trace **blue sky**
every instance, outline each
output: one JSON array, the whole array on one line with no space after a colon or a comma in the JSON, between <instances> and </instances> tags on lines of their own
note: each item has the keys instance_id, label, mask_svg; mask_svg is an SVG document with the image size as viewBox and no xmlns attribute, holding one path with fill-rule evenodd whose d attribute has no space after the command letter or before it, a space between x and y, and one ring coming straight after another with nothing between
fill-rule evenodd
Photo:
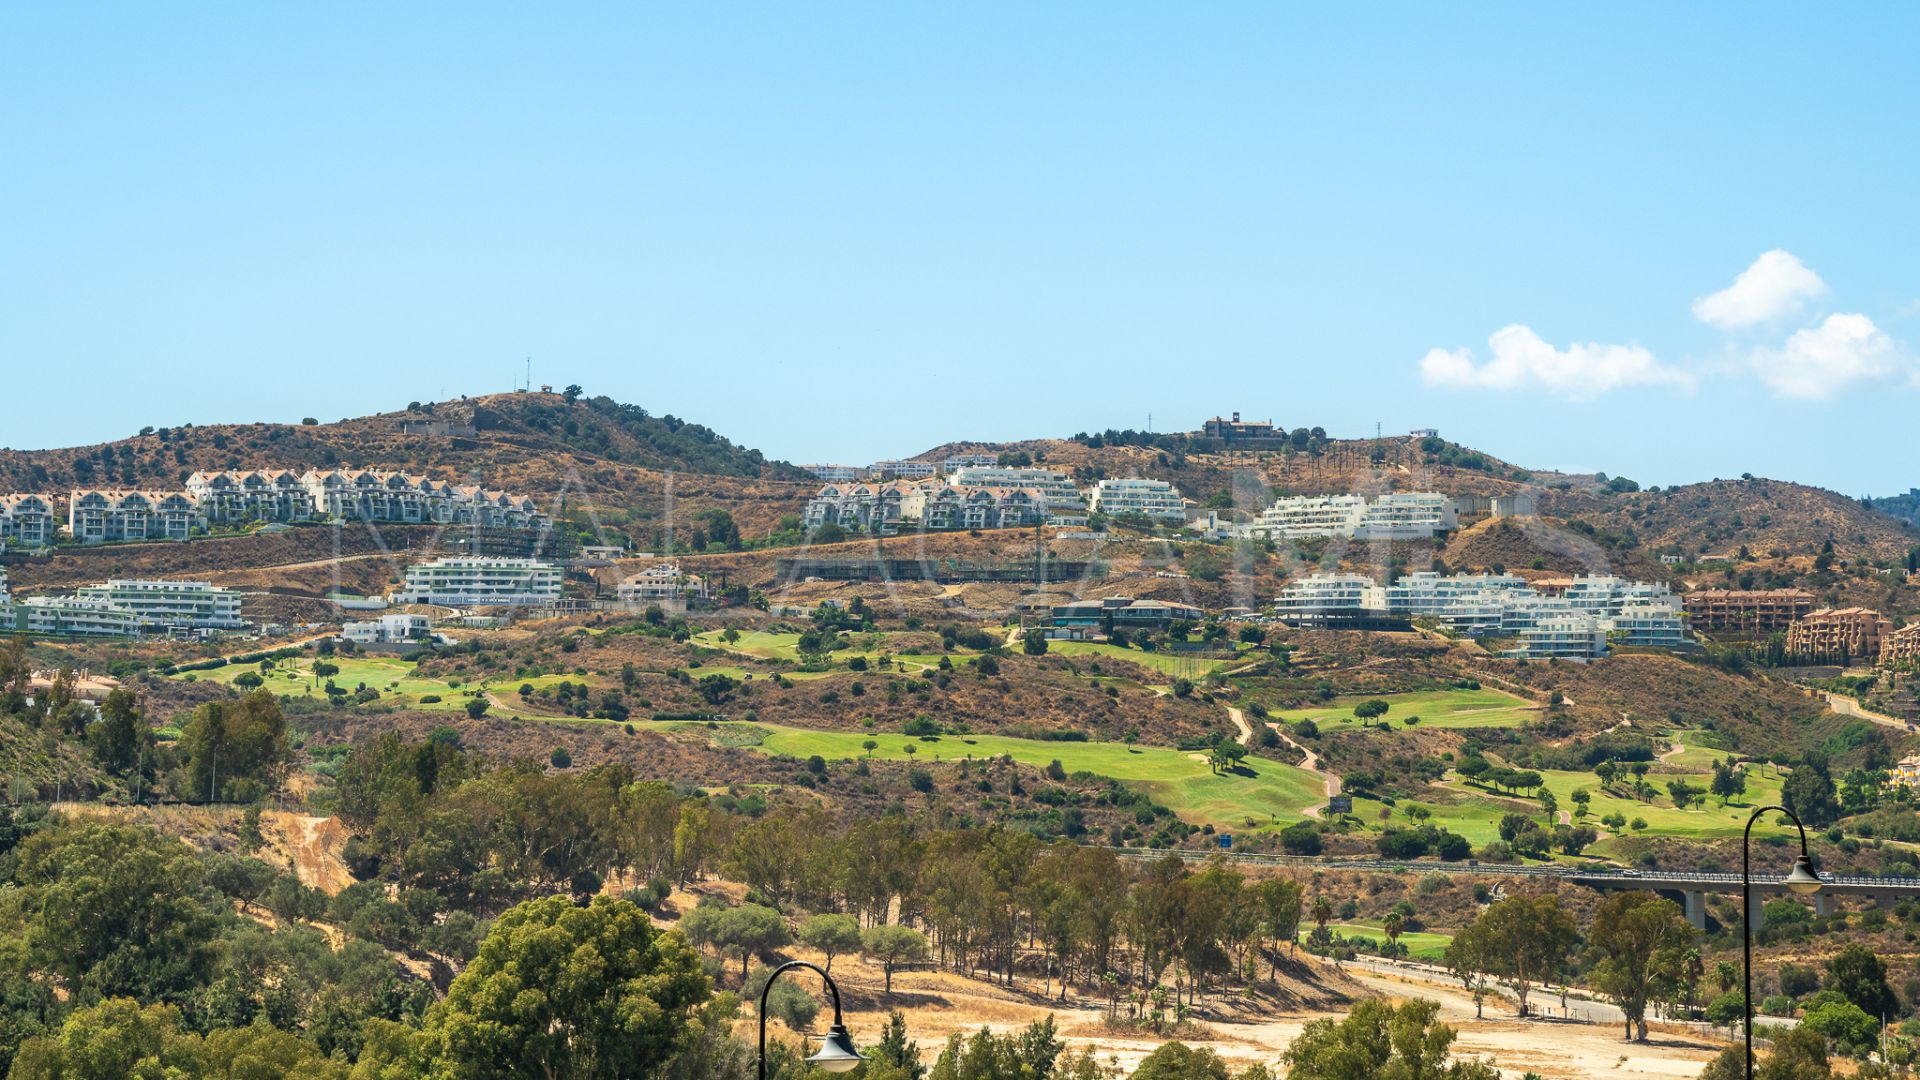
<instances>
[{"instance_id":1,"label":"blue sky","mask_svg":"<svg viewBox=\"0 0 1920 1080\"><path fill-rule=\"evenodd\" d=\"M1657 484L1757 472L1862 494L1920 485L1906 442L1920 339L1920 154L1914 6L1664 5L920 5L469 5L10 5L0 17L0 365L10 399L0 444L29 448L119 438L147 424L359 415L425 398L508 389L532 355L535 376L695 419L781 458L860 463L962 438L1005 439L1146 424L1177 431L1225 410L1351 435L1424 426L1531 467L1596 468Z\"/></svg>"}]
</instances>

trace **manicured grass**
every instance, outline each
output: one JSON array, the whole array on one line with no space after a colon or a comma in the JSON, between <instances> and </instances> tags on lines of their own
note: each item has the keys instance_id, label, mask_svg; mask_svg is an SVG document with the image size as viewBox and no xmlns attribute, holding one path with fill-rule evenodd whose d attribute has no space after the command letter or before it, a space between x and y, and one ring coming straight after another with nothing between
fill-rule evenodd
<instances>
[{"instance_id":1,"label":"manicured grass","mask_svg":"<svg viewBox=\"0 0 1920 1080\"><path fill-rule=\"evenodd\" d=\"M687 673L696 682L707 675L722 674L738 680L769 681L775 672L767 669L749 669L736 666L708 663L700 666L687 668ZM823 679L839 674L845 674L844 670L836 671L818 671L780 670L779 674L786 679L797 682Z\"/></svg>"},{"instance_id":2,"label":"manicured grass","mask_svg":"<svg viewBox=\"0 0 1920 1080\"><path fill-rule=\"evenodd\" d=\"M489 690L508 704L515 702L519 686L530 684L537 690L565 681L592 683L587 677L562 674L541 675L523 679L500 677L474 681L462 680L457 688L448 680L415 676L413 662L387 657L335 657L325 660L337 666L340 672L327 678L350 692L362 684L381 692L381 701L427 710L464 710L472 690ZM279 661L266 675L264 687L279 695L301 696L307 693L319 694L327 679L315 680L313 673L314 658L303 657ZM230 686L242 673L260 673L259 666L249 663L190 673L203 680ZM422 697L440 697L438 702L421 702Z\"/></svg>"},{"instance_id":3,"label":"manicured grass","mask_svg":"<svg viewBox=\"0 0 1920 1080\"><path fill-rule=\"evenodd\" d=\"M1592 794L1591 814L1574 822L1588 825L1605 834L1599 820L1617 811L1631 823L1635 818L1646 821L1645 834L1700 838L1739 836L1752 807L1779 800L1781 779L1778 775L1762 776L1756 768L1749 768L1747 793L1724 808L1711 794L1684 810L1673 807L1664 786L1667 780L1681 778L1704 790L1710 774L1650 774L1649 780L1660 792L1652 803L1641 802L1625 795L1623 786L1616 784L1619 794L1602 790L1597 777L1590 773L1542 771L1546 788L1554 793L1559 809L1573 813L1572 791L1583 788ZM1499 819L1507 812L1524 812L1540 817L1538 801L1499 796L1450 776L1445 786L1464 795L1463 804L1448 806L1421 803L1433 811L1431 821L1461 834L1477 845L1496 838ZM1356 800L1356 814L1371 823L1377 806L1361 811L1362 800ZM1402 812L1395 815L1395 824L1405 820ZM1631 827L1621 830L1621 835L1634 835Z\"/></svg>"},{"instance_id":4,"label":"manicured grass","mask_svg":"<svg viewBox=\"0 0 1920 1080\"><path fill-rule=\"evenodd\" d=\"M1290 722L1310 719L1321 726L1359 723L1352 711L1361 702L1376 698L1389 704L1389 712L1382 718L1398 726L1408 716L1419 716L1420 726L1445 728L1513 727L1542 715L1539 708L1526 700L1497 690L1483 688L1479 690L1452 690L1342 697L1322 706L1276 712L1274 717Z\"/></svg>"},{"instance_id":5,"label":"manicured grass","mask_svg":"<svg viewBox=\"0 0 1920 1080\"><path fill-rule=\"evenodd\" d=\"M1438 962L1444 959L1446 951L1453 939L1452 935L1427 932L1403 932L1397 941L1409 949L1409 959ZM1330 923L1328 929L1346 938L1360 938L1379 943L1388 940L1383 928L1369 923ZM1312 931L1312 925L1301 929L1300 938L1303 943Z\"/></svg>"},{"instance_id":6,"label":"manicured grass","mask_svg":"<svg viewBox=\"0 0 1920 1080\"><path fill-rule=\"evenodd\" d=\"M1315 775L1275 761L1250 757L1244 763L1247 774L1214 775L1202 754L1116 743L1053 742L992 735L943 736L931 740L906 736L897 732L847 733L753 724L762 733L756 748L770 754L802 758L818 755L829 760L849 760L868 755L863 743L870 739L878 744L871 755L879 759L931 763L1006 755L1024 764L1042 768L1057 759L1067 772L1088 771L1142 790L1192 824L1211 824L1226 832L1244 831L1249 817L1259 829L1301 820L1304 807L1322 801L1322 781ZM733 745L741 745L742 724L722 724L707 731Z\"/></svg>"},{"instance_id":7,"label":"manicured grass","mask_svg":"<svg viewBox=\"0 0 1920 1080\"><path fill-rule=\"evenodd\" d=\"M1125 648L1099 642L1050 641L1048 653L1068 657L1089 657L1130 662L1157 671L1170 678L1179 677L1198 679L1233 662L1232 660L1182 656L1176 653L1148 652L1129 647Z\"/></svg>"}]
</instances>

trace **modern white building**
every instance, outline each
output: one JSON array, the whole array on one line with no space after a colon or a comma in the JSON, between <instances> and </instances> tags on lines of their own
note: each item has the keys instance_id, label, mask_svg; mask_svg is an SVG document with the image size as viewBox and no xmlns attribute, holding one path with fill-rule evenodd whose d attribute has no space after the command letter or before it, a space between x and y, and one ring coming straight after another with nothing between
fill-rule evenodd
<instances>
[{"instance_id":1,"label":"modern white building","mask_svg":"<svg viewBox=\"0 0 1920 1080\"><path fill-rule=\"evenodd\" d=\"M1604 656L1607 651L1607 633L1602 621L1591 616L1575 614L1548 618L1521 632L1521 646L1509 654L1530 659L1554 658L1573 659L1589 659Z\"/></svg>"},{"instance_id":2,"label":"modern white building","mask_svg":"<svg viewBox=\"0 0 1920 1080\"><path fill-rule=\"evenodd\" d=\"M1288 583L1281 591L1274 603L1276 614L1284 619L1290 616L1318 615L1330 612L1359 611L1368 609L1368 600L1375 587L1373 580L1366 576L1322 573Z\"/></svg>"},{"instance_id":3,"label":"modern white building","mask_svg":"<svg viewBox=\"0 0 1920 1080\"><path fill-rule=\"evenodd\" d=\"M695 575L683 574L677 564L669 562L651 566L640 573L619 583L616 589L617 598L622 604L640 607L658 606L667 613L681 614L709 599L709 591L704 579Z\"/></svg>"},{"instance_id":4,"label":"modern white building","mask_svg":"<svg viewBox=\"0 0 1920 1080\"><path fill-rule=\"evenodd\" d=\"M430 622L423 614L387 614L375 620L344 623L340 637L345 640L360 645L394 644L429 640L431 635Z\"/></svg>"},{"instance_id":5,"label":"modern white building","mask_svg":"<svg viewBox=\"0 0 1920 1080\"><path fill-rule=\"evenodd\" d=\"M444 558L406 567L404 587L393 595L393 602L457 606L548 606L560 600L562 575L560 567L534 559L465 556Z\"/></svg>"},{"instance_id":6,"label":"modern white building","mask_svg":"<svg viewBox=\"0 0 1920 1080\"><path fill-rule=\"evenodd\" d=\"M140 618L132 612L117 608L103 601L73 597L31 597L11 604L11 625L14 631L37 636L97 636L134 637L140 633Z\"/></svg>"},{"instance_id":7,"label":"modern white building","mask_svg":"<svg viewBox=\"0 0 1920 1080\"><path fill-rule=\"evenodd\" d=\"M197 629L231 630L245 626L241 616L241 595L227 589L204 582L163 580L113 579L104 584L84 587L77 591L75 599L132 613L143 627L183 627Z\"/></svg>"},{"instance_id":8,"label":"modern white building","mask_svg":"<svg viewBox=\"0 0 1920 1080\"><path fill-rule=\"evenodd\" d=\"M893 478L904 479L918 479L932 477L936 471L936 466L929 462L902 460L875 461L868 469L868 475L881 479Z\"/></svg>"},{"instance_id":9,"label":"modern white building","mask_svg":"<svg viewBox=\"0 0 1920 1080\"><path fill-rule=\"evenodd\" d=\"M1608 575L1576 576L1562 594L1574 611L1597 616L1617 614L1629 606L1645 606L1662 607L1675 612L1681 610L1682 602L1665 583L1631 581Z\"/></svg>"},{"instance_id":10,"label":"modern white building","mask_svg":"<svg viewBox=\"0 0 1920 1080\"><path fill-rule=\"evenodd\" d=\"M0 495L0 547L8 546L37 549L52 545L57 524L54 514L54 500L50 497L27 493Z\"/></svg>"},{"instance_id":11,"label":"modern white building","mask_svg":"<svg viewBox=\"0 0 1920 1080\"><path fill-rule=\"evenodd\" d=\"M809 472L822 481L835 483L852 481L860 477L864 470L858 467L832 464L805 464L798 467Z\"/></svg>"},{"instance_id":12,"label":"modern white building","mask_svg":"<svg viewBox=\"0 0 1920 1080\"><path fill-rule=\"evenodd\" d=\"M998 455L985 453L952 455L942 462L942 471L949 474L961 468L976 467L993 467L998 465Z\"/></svg>"},{"instance_id":13,"label":"modern white building","mask_svg":"<svg viewBox=\"0 0 1920 1080\"><path fill-rule=\"evenodd\" d=\"M1241 536L1264 539L1290 539L1312 536L1329 536L1369 540L1422 539L1458 527L1458 510L1447 495L1428 492L1402 492L1374 496L1350 495L1297 496L1279 498L1254 521L1236 529Z\"/></svg>"},{"instance_id":14,"label":"modern white building","mask_svg":"<svg viewBox=\"0 0 1920 1080\"><path fill-rule=\"evenodd\" d=\"M1185 522L1186 504L1179 491L1170 483L1144 478L1101 479L1092 489L1088 501L1088 510L1110 516L1138 515L1159 519Z\"/></svg>"},{"instance_id":15,"label":"modern white building","mask_svg":"<svg viewBox=\"0 0 1920 1080\"><path fill-rule=\"evenodd\" d=\"M108 489L88 489L71 492L67 528L74 540L84 544L146 540L186 540L207 528L207 521L190 495L183 491L155 491Z\"/></svg>"},{"instance_id":16,"label":"modern white building","mask_svg":"<svg viewBox=\"0 0 1920 1080\"><path fill-rule=\"evenodd\" d=\"M1681 614L1670 607L1654 604L1628 604L1617 613L1608 616L1602 621L1610 643L1622 646L1665 648L1679 648L1686 642L1686 626Z\"/></svg>"}]
</instances>

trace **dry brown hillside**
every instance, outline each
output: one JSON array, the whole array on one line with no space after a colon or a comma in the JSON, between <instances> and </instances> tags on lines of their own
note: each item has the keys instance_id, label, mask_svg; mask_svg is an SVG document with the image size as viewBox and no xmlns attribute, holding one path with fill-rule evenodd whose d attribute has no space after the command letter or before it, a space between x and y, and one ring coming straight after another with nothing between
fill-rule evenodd
<instances>
[{"instance_id":1,"label":"dry brown hillside","mask_svg":"<svg viewBox=\"0 0 1920 1080\"><path fill-rule=\"evenodd\" d=\"M1782 481L1757 478L1709 481L1652 492L1601 495L1575 491L1546 493L1541 500L1541 512L1581 519L1603 529L1632 532L1643 549L1689 555L1733 555L1745 546L1754 557L1814 554L1830 539L1838 556L1850 559L1901 561L1920 538L1906 523L1872 510L1857 500L1823 489Z\"/></svg>"}]
</instances>

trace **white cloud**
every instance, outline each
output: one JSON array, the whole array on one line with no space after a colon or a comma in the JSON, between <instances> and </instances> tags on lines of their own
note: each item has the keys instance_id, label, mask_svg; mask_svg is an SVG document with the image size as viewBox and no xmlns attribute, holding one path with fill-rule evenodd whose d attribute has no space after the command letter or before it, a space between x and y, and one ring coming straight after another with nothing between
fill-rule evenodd
<instances>
[{"instance_id":1,"label":"white cloud","mask_svg":"<svg viewBox=\"0 0 1920 1080\"><path fill-rule=\"evenodd\" d=\"M1660 363L1649 350L1636 345L1574 344L1560 350L1541 339L1530 327L1513 323L1489 337L1492 355L1485 364L1477 364L1472 350L1432 350L1419 362L1422 380L1433 386L1506 390L1537 388L1574 400L1587 400L1619 388L1640 385L1669 385L1692 390L1696 381L1691 373Z\"/></svg>"},{"instance_id":2,"label":"white cloud","mask_svg":"<svg viewBox=\"0 0 1920 1080\"><path fill-rule=\"evenodd\" d=\"M1702 321L1724 330L1735 330L1766 322L1800 310L1805 300L1825 293L1828 287L1821 278L1792 254L1782 249L1774 249L1761 255L1726 289L1698 298L1692 305L1693 314Z\"/></svg>"},{"instance_id":3,"label":"white cloud","mask_svg":"<svg viewBox=\"0 0 1920 1080\"><path fill-rule=\"evenodd\" d=\"M1868 316L1851 312L1829 315L1820 325L1795 332L1780 348L1756 350L1749 359L1754 371L1774 392L1782 397L1820 399L1829 398L1857 383L1885 380L1906 370L1910 376L1912 365L1899 343L1877 327Z\"/></svg>"}]
</instances>

